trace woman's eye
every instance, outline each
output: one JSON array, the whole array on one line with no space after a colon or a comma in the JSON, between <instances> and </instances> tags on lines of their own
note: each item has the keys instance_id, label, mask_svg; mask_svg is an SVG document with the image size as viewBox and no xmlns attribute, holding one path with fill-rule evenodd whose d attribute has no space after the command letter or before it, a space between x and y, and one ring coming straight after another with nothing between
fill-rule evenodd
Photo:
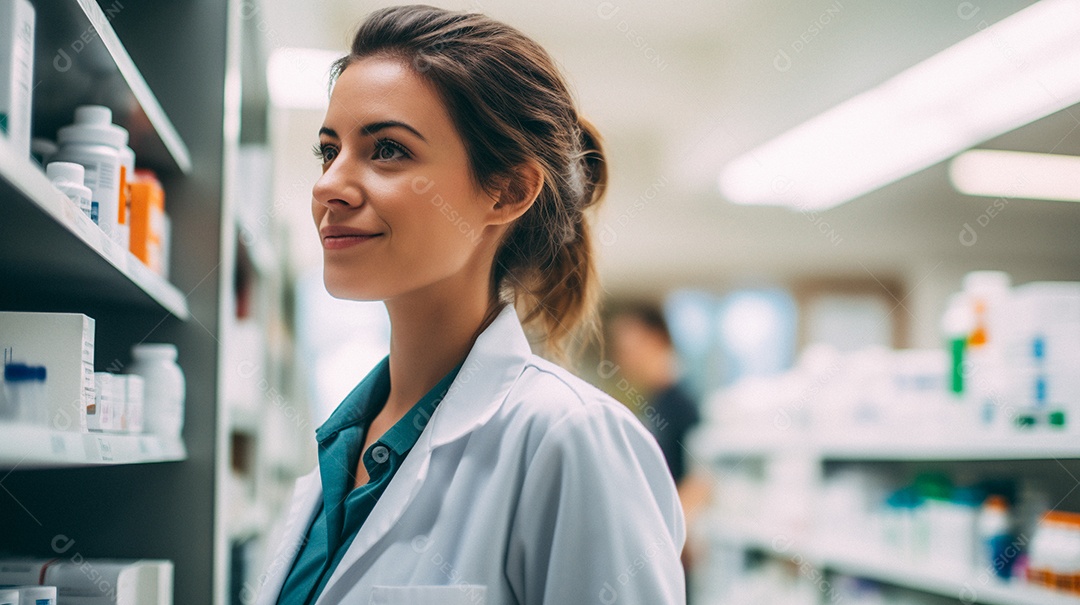
<instances>
[{"instance_id":1,"label":"woman's eye","mask_svg":"<svg viewBox=\"0 0 1080 605\"><path fill-rule=\"evenodd\" d=\"M383 139L376 142L373 157L373 159L383 161L389 161L403 159L408 157L408 152L403 146L389 139Z\"/></svg>"},{"instance_id":2,"label":"woman's eye","mask_svg":"<svg viewBox=\"0 0 1080 605\"><path fill-rule=\"evenodd\" d=\"M324 164L331 162L336 157L338 152L336 148L331 145L323 144L316 144L313 148L314 155Z\"/></svg>"}]
</instances>

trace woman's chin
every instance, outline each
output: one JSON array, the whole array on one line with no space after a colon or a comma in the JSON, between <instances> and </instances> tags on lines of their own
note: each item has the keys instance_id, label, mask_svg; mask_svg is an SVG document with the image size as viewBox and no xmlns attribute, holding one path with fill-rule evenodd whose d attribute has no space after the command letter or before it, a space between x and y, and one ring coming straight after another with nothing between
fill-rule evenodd
<instances>
[{"instance_id":1,"label":"woman's chin","mask_svg":"<svg viewBox=\"0 0 1080 605\"><path fill-rule=\"evenodd\" d=\"M384 300L388 297L381 290L371 287L370 283L364 285L360 285L356 282L361 281L354 278L350 279L346 284L344 280L331 279L331 276L324 276L324 284L327 291L332 297L343 300L366 301L375 301Z\"/></svg>"}]
</instances>

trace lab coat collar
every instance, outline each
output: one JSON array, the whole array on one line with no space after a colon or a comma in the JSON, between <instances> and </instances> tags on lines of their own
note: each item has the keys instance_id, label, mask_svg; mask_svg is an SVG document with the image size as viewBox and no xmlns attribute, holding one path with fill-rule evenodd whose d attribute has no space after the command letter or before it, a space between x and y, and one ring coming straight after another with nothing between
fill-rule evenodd
<instances>
[{"instance_id":1,"label":"lab coat collar","mask_svg":"<svg viewBox=\"0 0 1080 605\"><path fill-rule=\"evenodd\" d=\"M444 399L436 409L431 420L431 448L437 447L453 441L487 422L505 398L532 352L514 306L507 303L489 326L478 336Z\"/></svg>"},{"instance_id":2,"label":"lab coat collar","mask_svg":"<svg viewBox=\"0 0 1080 605\"><path fill-rule=\"evenodd\" d=\"M362 557L393 527L420 489L427 475L432 453L437 447L453 442L483 425L496 413L524 368L532 353L528 340L513 305L506 304L489 326L478 336L445 397L433 413L426 428L362 526L322 591L316 605L331 602L339 590L334 586L346 578L356 578L363 568L359 567ZM307 498L308 506L314 509L316 499Z\"/></svg>"}]
</instances>

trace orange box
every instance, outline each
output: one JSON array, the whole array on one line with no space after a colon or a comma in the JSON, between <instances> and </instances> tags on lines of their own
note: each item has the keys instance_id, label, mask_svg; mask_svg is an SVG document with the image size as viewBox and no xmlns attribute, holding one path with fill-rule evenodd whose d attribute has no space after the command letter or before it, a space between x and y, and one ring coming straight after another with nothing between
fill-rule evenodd
<instances>
[{"instance_id":1,"label":"orange box","mask_svg":"<svg viewBox=\"0 0 1080 605\"><path fill-rule=\"evenodd\" d=\"M164 202L164 191L155 174L150 170L136 169L134 178L128 182L131 193L130 234L130 251L155 273L164 274L161 239L163 228Z\"/></svg>"}]
</instances>

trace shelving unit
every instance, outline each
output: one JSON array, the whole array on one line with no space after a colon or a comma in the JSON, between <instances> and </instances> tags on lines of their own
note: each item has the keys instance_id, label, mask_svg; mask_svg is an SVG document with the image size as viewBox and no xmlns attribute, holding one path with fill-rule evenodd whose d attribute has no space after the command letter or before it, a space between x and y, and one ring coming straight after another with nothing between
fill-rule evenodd
<instances>
[{"instance_id":1,"label":"shelving unit","mask_svg":"<svg viewBox=\"0 0 1080 605\"><path fill-rule=\"evenodd\" d=\"M838 461L964 461L1080 459L1080 435L1066 432L1049 432L1015 433L1003 435L986 432L956 433L949 435L903 434L868 431L853 431L851 435L822 439L799 437L783 440L749 436L745 433L721 433L703 434L695 438L700 445L694 448L707 458L733 459L766 456L781 452L798 452L820 459Z\"/></svg>"},{"instance_id":2,"label":"shelving unit","mask_svg":"<svg viewBox=\"0 0 1080 605\"><path fill-rule=\"evenodd\" d=\"M184 460L187 454L182 440L178 438L166 438L149 435L133 435L63 431L33 426L0 425L0 464L7 470L21 469L152 463Z\"/></svg>"},{"instance_id":3,"label":"shelving unit","mask_svg":"<svg viewBox=\"0 0 1080 605\"><path fill-rule=\"evenodd\" d=\"M164 280L110 240L47 181L41 168L8 148L0 148L0 284L0 310L80 312L96 319L95 371L124 372L133 344L165 342L176 346L187 384L182 438L56 431L0 423L0 555L52 557L169 559L175 563L174 603L226 603L228 552L222 512L228 436L220 396L221 317L235 266L232 208L225 194L227 169L239 143L235 130L226 127L239 121L238 95L240 2L203 0L158 2L150 0L31 0L36 10L33 134L54 140L57 128L70 122L78 104L99 104L111 107L115 122L127 128L138 167L153 169L164 186L172 230L170 278ZM73 541L74 548L60 553L52 546L57 535Z\"/></svg>"},{"instance_id":4,"label":"shelving unit","mask_svg":"<svg viewBox=\"0 0 1080 605\"><path fill-rule=\"evenodd\" d=\"M765 552L773 556L808 563L819 568L955 599L962 602L990 605L1078 605L1080 598L1046 589L977 576L973 574L965 575L933 567L907 564L883 553L874 554L854 553L840 545L828 545L819 540L794 538L782 532L771 532L763 527L748 523L727 523L712 521L706 530L711 539L748 549Z\"/></svg>"},{"instance_id":5,"label":"shelving unit","mask_svg":"<svg viewBox=\"0 0 1080 605\"><path fill-rule=\"evenodd\" d=\"M35 66L34 133L53 133L60 127L71 122L73 107L91 103L109 106L114 112L114 121L126 125L130 136L130 146L138 151L139 163L161 172L178 172L186 174L192 172L192 158L189 150L111 25L114 20L122 19L128 9L145 10L146 5L111 1L100 5L92 0L65 0L56 2L34 2L38 26L35 38ZM40 77L41 71L50 69L63 77Z\"/></svg>"},{"instance_id":6,"label":"shelving unit","mask_svg":"<svg viewBox=\"0 0 1080 605\"><path fill-rule=\"evenodd\" d=\"M5 213L9 219L0 222L0 239L4 244L0 249L0 275L10 283L19 283L25 294L53 295L76 290L81 298L111 303L144 306L154 310L161 309L182 320L189 319L190 313L185 296L180 290L150 270L129 251L118 245L50 183L40 168L28 159L19 157L5 146L0 146L0 199L5 200Z\"/></svg>"},{"instance_id":7,"label":"shelving unit","mask_svg":"<svg viewBox=\"0 0 1080 605\"><path fill-rule=\"evenodd\" d=\"M973 575L966 577L958 577L938 569L900 564L883 556L869 558L865 555L857 556L844 551L826 550L819 553L819 559L824 567L845 574L874 579L886 583L940 595L970 603L982 603L986 605L1078 605L1080 598L1042 588L993 580L983 580Z\"/></svg>"},{"instance_id":8,"label":"shelving unit","mask_svg":"<svg viewBox=\"0 0 1080 605\"><path fill-rule=\"evenodd\" d=\"M1065 431L998 434L977 431L965 432L949 425L952 433L863 429L827 436L800 430L728 431L703 429L691 439L690 449L701 463L719 465L718 477L741 465L753 477L763 465L774 459L804 460L824 471L827 466L873 465L895 468L896 464L932 468L982 464L992 468L1029 469L1041 464L1072 476L1067 466L1080 459L1080 438ZM789 520L774 525L756 517L739 520L723 518L714 510L701 526L708 543L732 548L737 552L753 552L823 571L872 580L880 583L963 602L990 605L1080 605L1080 597L1018 582L1007 583L983 574L909 562L893 553L870 550L856 542L840 542L830 531L811 522L793 525ZM758 514L744 503L738 508L747 515Z\"/></svg>"}]
</instances>

